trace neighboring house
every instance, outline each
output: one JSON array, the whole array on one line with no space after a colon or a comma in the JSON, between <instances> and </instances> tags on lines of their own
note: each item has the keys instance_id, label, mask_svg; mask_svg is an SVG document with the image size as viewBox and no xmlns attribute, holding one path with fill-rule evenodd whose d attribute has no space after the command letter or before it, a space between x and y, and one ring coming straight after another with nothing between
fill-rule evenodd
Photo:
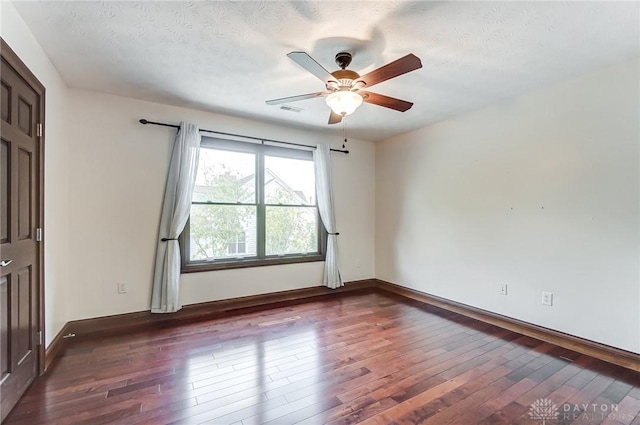
<instances>
[{"instance_id":1,"label":"neighboring house","mask_svg":"<svg viewBox=\"0 0 640 425\"><path fill-rule=\"evenodd\" d=\"M315 205L313 196L308 197L301 191L292 188L271 170L267 168L265 172L265 182L264 186L265 198L268 203L291 205ZM248 218L243 221L243 229L227 240L226 258L241 257L247 255L252 255L256 252L257 236L255 220ZM255 191L253 187L255 180L254 173L238 179L238 185L241 193L246 193L245 197L238 201L242 204L250 204L255 202ZM211 193L213 188L211 186L195 185L193 195L192 202L211 202L213 197ZM198 240L192 237L191 244L192 256L198 244ZM208 253L207 257L197 259L215 258L213 252ZM276 199L278 202L268 202Z\"/></svg>"}]
</instances>

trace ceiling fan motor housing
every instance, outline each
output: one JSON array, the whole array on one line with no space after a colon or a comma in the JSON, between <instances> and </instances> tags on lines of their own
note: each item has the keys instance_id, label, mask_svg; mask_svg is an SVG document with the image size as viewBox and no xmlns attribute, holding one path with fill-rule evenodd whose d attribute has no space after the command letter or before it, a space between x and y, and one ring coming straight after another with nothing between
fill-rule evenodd
<instances>
[{"instance_id":1,"label":"ceiling fan motor housing","mask_svg":"<svg viewBox=\"0 0 640 425\"><path fill-rule=\"evenodd\" d=\"M331 82L327 83L327 90L336 90L345 88L347 89L351 89L355 80L361 76L356 72L342 69L332 72L331 75L337 80L338 84L336 86L335 82Z\"/></svg>"}]
</instances>

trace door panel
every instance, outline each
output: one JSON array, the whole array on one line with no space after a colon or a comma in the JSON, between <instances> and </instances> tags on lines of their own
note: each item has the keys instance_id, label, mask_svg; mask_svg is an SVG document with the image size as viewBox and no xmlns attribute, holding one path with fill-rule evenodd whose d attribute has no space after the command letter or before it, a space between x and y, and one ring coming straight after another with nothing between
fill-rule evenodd
<instances>
[{"instance_id":1,"label":"door panel","mask_svg":"<svg viewBox=\"0 0 640 425\"><path fill-rule=\"evenodd\" d=\"M9 162L9 143L4 140L0 140L0 200L2 208L0 208L0 244L8 243L9 237L10 201L10 191L8 182L10 173Z\"/></svg>"},{"instance_id":2,"label":"door panel","mask_svg":"<svg viewBox=\"0 0 640 425\"><path fill-rule=\"evenodd\" d=\"M18 96L18 128L26 135L30 137L32 136L33 128L32 124L33 122L32 105L26 100L21 97L23 96Z\"/></svg>"},{"instance_id":3,"label":"door panel","mask_svg":"<svg viewBox=\"0 0 640 425\"><path fill-rule=\"evenodd\" d=\"M11 362L11 347L9 343L9 318L10 312L8 308L9 302L9 289L8 279L5 275L0 278L0 352L0 382L3 382L9 371L9 365Z\"/></svg>"},{"instance_id":4,"label":"door panel","mask_svg":"<svg viewBox=\"0 0 640 425\"><path fill-rule=\"evenodd\" d=\"M20 240L30 239L32 232L32 207L33 203L32 199L33 191L29 189L33 186L32 176L33 178L33 165L31 153L23 149L18 149L17 173L15 175L18 179L17 183L18 191L18 200L17 227L18 225L17 239Z\"/></svg>"},{"instance_id":5,"label":"door panel","mask_svg":"<svg viewBox=\"0 0 640 425\"><path fill-rule=\"evenodd\" d=\"M25 68L16 68L6 59L6 45L3 40L1 76L1 129L2 139L0 145L0 199L2 203L0 210L0 297L0 389L2 395L0 402L0 420L4 419L39 372L42 352L37 345L37 334L41 321L41 249L35 239L35 230L41 221L41 145L36 129L42 113L43 91L39 92L27 80L34 78Z\"/></svg>"},{"instance_id":6,"label":"door panel","mask_svg":"<svg viewBox=\"0 0 640 425\"><path fill-rule=\"evenodd\" d=\"M32 332L33 324L31 319L33 316L31 309L32 289L33 284L32 280L31 265L15 273L17 277L17 281L15 287L16 291L17 304L18 308L16 313L17 317L17 327L16 331L18 335L16 336L17 342L15 345L15 358L18 359L18 366L32 353L34 340Z\"/></svg>"},{"instance_id":7,"label":"door panel","mask_svg":"<svg viewBox=\"0 0 640 425\"><path fill-rule=\"evenodd\" d=\"M1 84L1 100L2 98L1 105L1 119L6 122L10 124L11 115L10 102L11 97L10 88L4 81Z\"/></svg>"}]
</instances>

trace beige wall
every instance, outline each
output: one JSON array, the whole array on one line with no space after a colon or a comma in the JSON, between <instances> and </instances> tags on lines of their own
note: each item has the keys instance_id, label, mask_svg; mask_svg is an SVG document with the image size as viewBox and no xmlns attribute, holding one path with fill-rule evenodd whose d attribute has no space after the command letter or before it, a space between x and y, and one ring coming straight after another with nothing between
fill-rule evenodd
<instances>
[{"instance_id":1,"label":"beige wall","mask_svg":"<svg viewBox=\"0 0 640 425\"><path fill-rule=\"evenodd\" d=\"M341 139L316 132L308 132L171 106L71 89L70 113L73 118L70 134L69 200L70 204L70 254L73 261L69 283L69 319L79 319L148 309L160 209L168 167L169 157L176 131L170 128L140 125L139 118L175 123L184 120L197 123L203 128L313 145L326 141L340 147ZM367 142L350 140L351 155L333 153L337 226L341 234L339 247L342 276L347 281L374 277L374 214L375 146ZM189 274L182 276L181 299L186 304L321 285L323 263L308 263ZM116 294L118 281L128 282L129 294Z\"/></svg>"},{"instance_id":2,"label":"beige wall","mask_svg":"<svg viewBox=\"0 0 640 425\"><path fill-rule=\"evenodd\" d=\"M45 115L45 217L44 232L45 254L45 323L46 344L49 344L68 319L67 310L67 284L69 280L69 261L68 238L69 231L68 176L68 117L67 112L68 88L12 4L6 1L0 1L0 13L1 17L0 34L3 38L46 88Z\"/></svg>"},{"instance_id":3,"label":"beige wall","mask_svg":"<svg viewBox=\"0 0 640 425\"><path fill-rule=\"evenodd\" d=\"M635 352L640 352L639 205L639 65L638 60L580 77L383 142L376 147L376 277L411 288ZM554 306L541 305L541 291L554 292ZM508 296L498 295L499 283L508 283Z\"/></svg>"}]
</instances>

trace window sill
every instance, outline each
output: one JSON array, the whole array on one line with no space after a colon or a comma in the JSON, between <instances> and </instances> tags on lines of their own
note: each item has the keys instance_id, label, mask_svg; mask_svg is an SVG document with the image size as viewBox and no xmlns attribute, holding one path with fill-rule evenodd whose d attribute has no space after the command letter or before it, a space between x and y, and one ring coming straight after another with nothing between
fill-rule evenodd
<instances>
[{"instance_id":1,"label":"window sill","mask_svg":"<svg viewBox=\"0 0 640 425\"><path fill-rule=\"evenodd\" d=\"M271 257L264 259L243 259L227 261L220 260L218 261L211 261L191 262L183 265L181 271L182 274L231 269L258 267L289 264L325 261L324 255L314 254L316 255L292 256Z\"/></svg>"}]
</instances>

